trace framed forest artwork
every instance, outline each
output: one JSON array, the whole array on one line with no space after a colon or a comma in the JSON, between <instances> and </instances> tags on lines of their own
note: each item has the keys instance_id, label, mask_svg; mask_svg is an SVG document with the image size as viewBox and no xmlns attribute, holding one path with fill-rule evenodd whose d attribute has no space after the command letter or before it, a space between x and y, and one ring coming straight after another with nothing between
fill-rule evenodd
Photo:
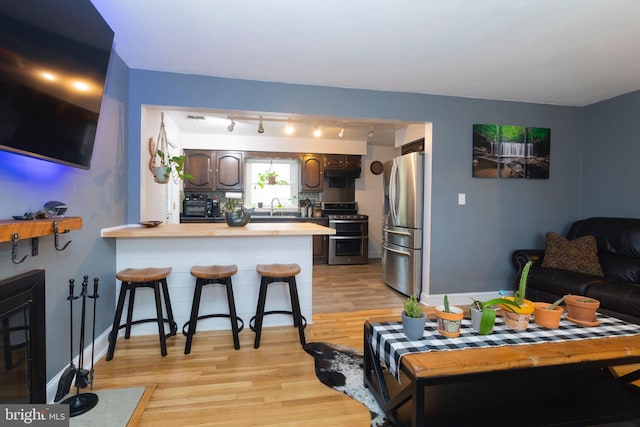
<instances>
[{"instance_id":1,"label":"framed forest artwork","mask_svg":"<svg viewBox=\"0 0 640 427\"><path fill-rule=\"evenodd\" d=\"M549 179L550 155L550 129L509 125L487 124L473 124L473 177L482 178L514 178Z\"/></svg>"}]
</instances>

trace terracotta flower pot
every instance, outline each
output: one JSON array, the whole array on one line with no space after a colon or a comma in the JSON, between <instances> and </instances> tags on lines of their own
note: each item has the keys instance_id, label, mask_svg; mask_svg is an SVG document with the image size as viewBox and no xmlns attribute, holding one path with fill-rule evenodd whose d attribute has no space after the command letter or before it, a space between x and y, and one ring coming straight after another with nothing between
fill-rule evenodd
<instances>
[{"instance_id":1,"label":"terracotta flower pot","mask_svg":"<svg viewBox=\"0 0 640 427\"><path fill-rule=\"evenodd\" d=\"M567 315L570 320L587 323L594 322L597 309L599 308L600 302L593 298L577 295L568 295L564 300L567 310Z\"/></svg>"},{"instance_id":2,"label":"terracotta flower pot","mask_svg":"<svg viewBox=\"0 0 640 427\"><path fill-rule=\"evenodd\" d=\"M563 308L559 306L552 310L547 308L552 304L544 302L534 302L534 322L539 325L548 328L558 328L563 312Z\"/></svg>"},{"instance_id":3,"label":"terracotta flower pot","mask_svg":"<svg viewBox=\"0 0 640 427\"><path fill-rule=\"evenodd\" d=\"M464 314L463 310L461 308L453 306L450 307L450 312L448 313L444 311L444 305L438 305L436 309L437 327L438 333L446 337L458 337L460 334L460 328Z\"/></svg>"}]
</instances>

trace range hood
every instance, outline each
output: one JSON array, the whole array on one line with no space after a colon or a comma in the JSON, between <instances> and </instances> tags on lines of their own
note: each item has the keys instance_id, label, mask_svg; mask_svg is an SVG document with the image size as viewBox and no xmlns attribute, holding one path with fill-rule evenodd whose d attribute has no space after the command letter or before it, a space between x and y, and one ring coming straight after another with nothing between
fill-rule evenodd
<instances>
[{"instance_id":1,"label":"range hood","mask_svg":"<svg viewBox=\"0 0 640 427\"><path fill-rule=\"evenodd\" d=\"M343 169L345 168L337 169L330 169L324 168L324 176L328 178L359 178L361 174L361 169Z\"/></svg>"}]
</instances>

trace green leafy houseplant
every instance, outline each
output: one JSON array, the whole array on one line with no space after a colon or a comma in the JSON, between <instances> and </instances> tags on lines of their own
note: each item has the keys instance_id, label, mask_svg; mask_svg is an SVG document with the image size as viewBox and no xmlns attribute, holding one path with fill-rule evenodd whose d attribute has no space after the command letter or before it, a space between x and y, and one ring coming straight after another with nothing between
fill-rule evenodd
<instances>
[{"instance_id":1,"label":"green leafy houseplant","mask_svg":"<svg viewBox=\"0 0 640 427\"><path fill-rule=\"evenodd\" d=\"M479 324L478 332L482 335L486 335L492 332L495 321L497 312L496 309L500 306L505 309L515 312L514 307L519 308L519 305L515 301L504 298L496 298L485 301L473 300L470 308L481 312L480 326Z\"/></svg>"},{"instance_id":2,"label":"green leafy houseplant","mask_svg":"<svg viewBox=\"0 0 640 427\"><path fill-rule=\"evenodd\" d=\"M284 180L277 180L278 175L276 171L270 169L263 172L258 172L258 178L259 180L257 184L262 190L266 184L271 185L288 185L288 182Z\"/></svg>"},{"instance_id":3,"label":"green leafy houseplant","mask_svg":"<svg viewBox=\"0 0 640 427\"><path fill-rule=\"evenodd\" d=\"M167 153L163 152L162 150L158 149L156 153L160 160L160 168L164 169L166 177L172 176L176 180L193 179L193 176L190 174L185 174L184 171L185 155L171 156ZM163 182L160 179L159 182Z\"/></svg>"}]
</instances>

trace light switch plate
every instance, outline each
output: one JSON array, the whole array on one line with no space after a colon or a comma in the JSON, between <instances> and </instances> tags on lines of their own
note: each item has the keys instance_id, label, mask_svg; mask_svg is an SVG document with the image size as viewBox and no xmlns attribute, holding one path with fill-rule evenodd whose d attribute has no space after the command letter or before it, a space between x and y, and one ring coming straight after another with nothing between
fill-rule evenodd
<instances>
[{"instance_id":1,"label":"light switch plate","mask_svg":"<svg viewBox=\"0 0 640 427\"><path fill-rule=\"evenodd\" d=\"M464 193L458 193L458 205L465 205L466 203L466 194Z\"/></svg>"}]
</instances>

